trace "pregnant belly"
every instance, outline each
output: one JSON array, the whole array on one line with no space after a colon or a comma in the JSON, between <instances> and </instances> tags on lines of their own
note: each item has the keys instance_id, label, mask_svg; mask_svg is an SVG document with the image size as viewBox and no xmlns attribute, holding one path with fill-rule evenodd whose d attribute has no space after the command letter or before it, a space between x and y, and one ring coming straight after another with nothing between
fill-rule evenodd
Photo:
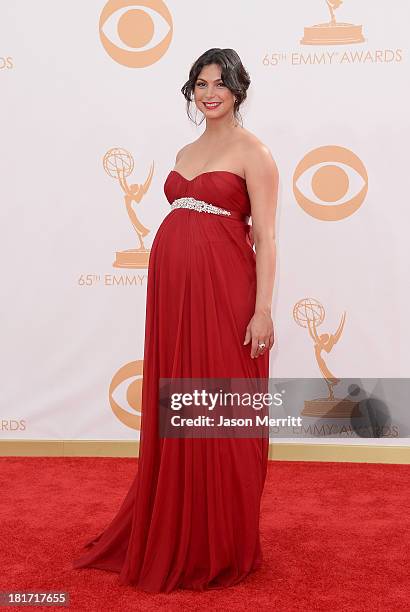
<instances>
[{"instance_id":1,"label":"pregnant belly","mask_svg":"<svg viewBox=\"0 0 410 612\"><path fill-rule=\"evenodd\" d=\"M166 308L168 312L167 326L173 329L163 333L176 333L183 320L192 323L191 331L195 335L195 329L203 329L209 326L209 333L222 333L226 330L227 342L226 351L233 341L243 343L246 327L254 311L256 292L256 269L255 254L247 239L246 226L241 221L222 219L208 219L209 214L183 209L175 209L165 218L158 229L152 245L148 273L148 298L161 313ZM214 340L222 343L222 338Z\"/></svg>"}]
</instances>

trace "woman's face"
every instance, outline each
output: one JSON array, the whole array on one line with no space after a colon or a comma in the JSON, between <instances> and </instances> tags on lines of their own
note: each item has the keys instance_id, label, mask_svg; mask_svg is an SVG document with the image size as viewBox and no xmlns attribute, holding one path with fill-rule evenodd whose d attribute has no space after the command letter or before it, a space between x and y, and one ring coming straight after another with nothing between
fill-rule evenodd
<instances>
[{"instance_id":1,"label":"woman's face","mask_svg":"<svg viewBox=\"0 0 410 612\"><path fill-rule=\"evenodd\" d=\"M233 94L228 87L223 84L221 77L221 67L217 64L210 64L203 67L195 82L194 95L195 102L199 110L204 113L206 118L213 118L220 117L228 113L232 115L235 100ZM217 103L214 105L208 105L208 103Z\"/></svg>"}]
</instances>

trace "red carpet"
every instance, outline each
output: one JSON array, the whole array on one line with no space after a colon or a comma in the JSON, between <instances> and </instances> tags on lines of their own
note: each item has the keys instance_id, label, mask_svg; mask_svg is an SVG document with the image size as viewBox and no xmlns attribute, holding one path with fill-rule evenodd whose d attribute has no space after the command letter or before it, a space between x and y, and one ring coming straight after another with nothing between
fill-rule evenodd
<instances>
[{"instance_id":1,"label":"red carpet","mask_svg":"<svg viewBox=\"0 0 410 612\"><path fill-rule=\"evenodd\" d=\"M212 610L237 611L255 609L281 612L296 611L358 611L391 612L410 610L410 523L409 502L410 466L348 463L294 462L269 462L268 475L262 503L261 526L265 565L240 585L204 594L178 590L168 595L151 595L117 584L117 574L94 569L73 570L70 564L85 541L105 527L119 506L136 470L137 460L104 458L13 458L1 458L1 540L1 565L0 590L69 591L71 599L70 611L129 612L139 610ZM26 609L68 610L62 607L35 607ZM2 608L12 611L23 608Z\"/></svg>"}]
</instances>

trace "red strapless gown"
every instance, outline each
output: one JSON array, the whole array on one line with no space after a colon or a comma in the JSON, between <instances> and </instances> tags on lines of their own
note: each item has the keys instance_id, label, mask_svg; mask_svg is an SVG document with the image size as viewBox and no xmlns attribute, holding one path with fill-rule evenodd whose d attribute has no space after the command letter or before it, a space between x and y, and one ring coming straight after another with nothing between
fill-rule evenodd
<instances>
[{"instance_id":1,"label":"red strapless gown","mask_svg":"<svg viewBox=\"0 0 410 612\"><path fill-rule=\"evenodd\" d=\"M190 196L233 211L234 218L183 208L172 210L163 220L153 241L149 263L146 310L141 438L137 473L118 512L104 531L86 544L82 556L72 563L75 568L90 567L119 572L119 584L129 584L148 592L169 592L177 588L200 590L226 587L237 583L261 565L262 557L259 535L260 501L266 475L269 438L160 438L158 432L158 378L233 377L269 378L269 352L255 359L250 358L250 344L243 346L246 327L254 312L256 289L255 255L248 237L248 224L239 218L250 214L250 203L245 179L229 171L205 172L189 181L173 169L165 180L164 191L169 203L180 197Z\"/></svg>"}]
</instances>

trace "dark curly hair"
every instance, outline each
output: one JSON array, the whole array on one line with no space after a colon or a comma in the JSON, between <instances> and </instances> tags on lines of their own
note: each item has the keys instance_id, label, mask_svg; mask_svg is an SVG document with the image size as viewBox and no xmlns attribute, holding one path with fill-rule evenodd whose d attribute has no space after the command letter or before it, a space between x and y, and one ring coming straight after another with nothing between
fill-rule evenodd
<instances>
[{"instance_id":1,"label":"dark curly hair","mask_svg":"<svg viewBox=\"0 0 410 612\"><path fill-rule=\"evenodd\" d=\"M239 56L234 49L230 49L212 48L203 53L192 65L189 73L189 77L185 84L182 86L181 91L187 102L186 108L189 119L196 123L190 114L190 106L193 99L193 94L197 78L203 67L210 64L218 64L221 68L221 78L223 82L235 96L234 109L234 116L236 120L242 124L242 118L239 112L239 108L247 96L247 90L250 85L250 77L243 65ZM200 125L205 117L205 115L198 125Z\"/></svg>"}]
</instances>

